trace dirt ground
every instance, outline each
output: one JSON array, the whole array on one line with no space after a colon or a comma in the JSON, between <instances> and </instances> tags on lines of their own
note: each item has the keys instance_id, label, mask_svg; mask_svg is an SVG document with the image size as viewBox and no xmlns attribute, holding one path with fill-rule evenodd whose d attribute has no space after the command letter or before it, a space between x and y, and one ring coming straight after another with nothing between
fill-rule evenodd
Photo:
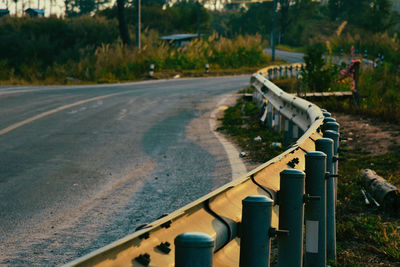
<instances>
[{"instance_id":1,"label":"dirt ground","mask_svg":"<svg viewBox=\"0 0 400 267\"><path fill-rule=\"evenodd\" d=\"M341 113L334 113L333 115L340 125L341 139L341 143L345 143L349 150L353 150L361 146L363 151L369 151L371 155L382 155L394 150L400 146L400 125L392 124L375 119L359 117L354 115L349 115Z\"/></svg>"},{"instance_id":2,"label":"dirt ground","mask_svg":"<svg viewBox=\"0 0 400 267\"><path fill-rule=\"evenodd\" d=\"M400 149L400 124L383 122L378 119L361 117L342 113L332 113L340 125L340 131L341 137L340 146L346 150L347 162L342 175L342 198L337 202L341 202L339 214L337 218L338 242L339 249L338 254L338 264L333 266L400 266L398 259L398 253L387 253L391 250L397 250L399 242L400 217L396 215L388 216L382 209L364 204L360 189L354 178L358 175L357 171L367 167L378 171L387 170L382 173L391 174L383 178L387 179L390 177L390 182L399 187L400 183L400 174L394 166L393 162L397 160ZM394 229L388 238L387 229ZM374 161L379 158L384 160L376 161L380 163L374 165ZM351 168L352 163L356 165Z\"/></svg>"}]
</instances>

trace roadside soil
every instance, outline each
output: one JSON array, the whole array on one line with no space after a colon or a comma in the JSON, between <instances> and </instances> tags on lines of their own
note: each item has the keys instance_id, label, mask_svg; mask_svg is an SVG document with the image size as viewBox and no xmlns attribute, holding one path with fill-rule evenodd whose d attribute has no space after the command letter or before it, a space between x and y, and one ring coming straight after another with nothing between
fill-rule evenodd
<instances>
[{"instance_id":1,"label":"roadside soil","mask_svg":"<svg viewBox=\"0 0 400 267\"><path fill-rule=\"evenodd\" d=\"M400 266L399 258L400 238L400 214L390 214L373 205L366 205L361 192L360 177L360 171L366 168L376 170L378 174L400 188L400 173L398 160L400 152L400 125L383 122L376 118L369 118L341 113L332 113L340 125L340 131L341 137L340 146L343 150L342 154L347 160L339 168L338 202L336 219L337 237L337 252L338 262L333 266Z\"/></svg>"},{"instance_id":2,"label":"roadside soil","mask_svg":"<svg viewBox=\"0 0 400 267\"><path fill-rule=\"evenodd\" d=\"M365 151L368 151L372 155L382 155L396 150L400 145L400 125L391 124L374 119L356 116L356 115L340 113L334 113L333 115L340 125L341 139L341 144L345 144L348 150L354 150L360 147Z\"/></svg>"}]
</instances>

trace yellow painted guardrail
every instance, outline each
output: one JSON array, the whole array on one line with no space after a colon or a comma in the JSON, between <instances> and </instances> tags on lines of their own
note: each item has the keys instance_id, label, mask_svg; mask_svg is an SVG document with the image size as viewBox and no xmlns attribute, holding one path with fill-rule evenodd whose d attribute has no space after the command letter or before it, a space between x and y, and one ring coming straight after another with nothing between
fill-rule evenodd
<instances>
[{"instance_id":1,"label":"yellow painted guardrail","mask_svg":"<svg viewBox=\"0 0 400 267\"><path fill-rule=\"evenodd\" d=\"M268 71L277 67L273 66L261 70L251 76L251 86L255 88L253 99L265 110L262 118L269 126L291 135L288 137L297 139L290 148L278 156L263 164L246 175L221 187L192 203L146 226L134 233L65 265L72 266L174 266L174 256L175 252L174 241L175 237L186 232L201 232L210 235L215 241L213 266L239 266L239 251L238 224L241 220L242 212L242 200L251 195L264 195L276 201L280 183L280 172L290 166L300 170L305 170L305 152L315 150L314 141L322 137L318 130L323 123L323 115L320 108L313 104L300 98L285 93L265 77ZM278 229L278 219L279 207L274 205L272 215L272 226ZM298 162L296 165L288 163ZM291 66L299 66L299 63Z\"/></svg>"}]
</instances>

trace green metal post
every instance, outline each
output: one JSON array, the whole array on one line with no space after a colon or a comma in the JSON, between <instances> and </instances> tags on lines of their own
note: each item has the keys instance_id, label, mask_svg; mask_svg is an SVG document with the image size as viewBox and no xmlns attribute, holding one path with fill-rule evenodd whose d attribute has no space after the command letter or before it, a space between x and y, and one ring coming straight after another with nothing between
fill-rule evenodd
<instances>
[{"instance_id":1,"label":"green metal post","mask_svg":"<svg viewBox=\"0 0 400 267\"><path fill-rule=\"evenodd\" d=\"M295 142L299 137L300 130L298 126L294 123L292 123L292 142Z\"/></svg>"},{"instance_id":2,"label":"green metal post","mask_svg":"<svg viewBox=\"0 0 400 267\"><path fill-rule=\"evenodd\" d=\"M335 127L335 126L330 125L332 126L327 125L329 126L325 125L329 122L333 122L336 123L336 119L332 117L325 117L323 121L323 126L322 124L321 128L323 132L328 129L325 128L329 127L327 128L332 127L330 128Z\"/></svg>"},{"instance_id":3,"label":"green metal post","mask_svg":"<svg viewBox=\"0 0 400 267\"><path fill-rule=\"evenodd\" d=\"M273 117L273 107L271 103L268 103L266 108L267 110L267 127L270 129L272 129Z\"/></svg>"},{"instance_id":4,"label":"green metal post","mask_svg":"<svg viewBox=\"0 0 400 267\"><path fill-rule=\"evenodd\" d=\"M332 117L325 117L323 121L324 123L331 122L336 122L336 119Z\"/></svg>"},{"instance_id":5,"label":"green metal post","mask_svg":"<svg viewBox=\"0 0 400 267\"><path fill-rule=\"evenodd\" d=\"M327 130L332 130L338 132L339 132L339 124L336 122L328 122L324 123L324 128L325 132Z\"/></svg>"},{"instance_id":6,"label":"green metal post","mask_svg":"<svg viewBox=\"0 0 400 267\"><path fill-rule=\"evenodd\" d=\"M331 117L331 113L326 111L324 112L322 112L325 118L326 117Z\"/></svg>"},{"instance_id":7,"label":"green metal post","mask_svg":"<svg viewBox=\"0 0 400 267\"><path fill-rule=\"evenodd\" d=\"M175 238L175 267L213 267L213 255L214 241L209 235L202 233L192 232L190 233L184 233L180 235Z\"/></svg>"},{"instance_id":8,"label":"green metal post","mask_svg":"<svg viewBox=\"0 0 400 267\"><path fill-rule=\"evenodd\" d=\"M290 145L288 144L292 143L292 138L293 132L292 134L293 125L292 127L293 122L290 119L286 118L284 120L284 144L286 145Z\"/></svg>"},{"instance_id":9,"label":"green metal post","mask_svg":"<svg viewBox=\"0 0 400 267\"><path fill-rule=\"evenodd\" d=\"M320 197L319 201L308 201L305 205L305 223L306 227L305 258L305 266L310 267L326 267L326 178L326 160L327 156L322 152L317 151L315 152L308 152L305 157L305 171L306 175L305 184L305 189L306 195L313 196L318 196Z\"/></svg>"},{"instance_id":10,"label":"green metal post","mask_svg":"<svg viewBox=\"0 0 400 267\"><path fill-rule=\"evenodd\" d=\"M269 233L271 226L271 221L273 201L267 197L259 195L261 196L249 196L242 201L243 206L242 213L241 235L240 246L240 267L268 267L270 260L270 240Z\"/></svg>"},{"instance_id":11,"label":"green metal post","mask_svg":"<svg viewBox=\"0 0 400 267\"><path fill-rule=\"evenodd\" d=\"M327 260L336 260L336 233L335 210L335 182L333 177L328 176L326 183L326 211L327 215L326 219L327 221L326 225L327 239ZM333 140L329 138L321 138L315 141L316 150L324 152L327 156L326 165L326 169L327 173L332 174L333 170L332 159L333 161Z\"/></svg>"},{"instance_id":12,"label":"green metal post","mask_svg":"<svg viewBox=\"0 0 400 267\"><path fill-rule=\"evenodd\" d=\"M332 139L334 143L332 169L332 173L336 175L338 174L338 160L339 156L338 154L339 140L339 136L340 136L338 132L331 130L326 130L325 132L324 130L323 136L324 138L328 138ZM335 185L335 206L336 208L337 192L338 177L333 177Z\"/></svg>"},{"instance_id":13,"label":"green metal post","mask_svg":"<svg viewBox=\"0 0 400 267\"><path fill-rule=\"evenodd\" d=\"M332 139L334 143L333 156L334 156L333 163L333 174L338 174L338 160L339 154L338 156L339 140L340 135L337 131L331 130L326 130L325 132L324 130L323 136L324 138L328 138Z\"/></svg>"},{"instance_id":14,"label":"green metal post","mask_svg":"<svg viewBox=\"0 0 400 267\"><path fill-rule=\"evenodd\" d=\"M279 111L277 110L276 109L274 116L274 130L278 133L280 133L281 125L280 126L281 122L281 116Z\"/></svg>"},{"instance_id":15,"label":"green metal post","mask_svg":"<svg viewBox=\"0 0 400 267\"><path fill-rule=\"evenodd\" d=\"M303 258L303 234L304 212L304 183L305 175L302 171L294 169L286 169L280 173L279 209L279 229L289 231L289 235L282 235L278 236L278 266L282 267L293 266L302 266Z\"/></svg>"}]
</instances>

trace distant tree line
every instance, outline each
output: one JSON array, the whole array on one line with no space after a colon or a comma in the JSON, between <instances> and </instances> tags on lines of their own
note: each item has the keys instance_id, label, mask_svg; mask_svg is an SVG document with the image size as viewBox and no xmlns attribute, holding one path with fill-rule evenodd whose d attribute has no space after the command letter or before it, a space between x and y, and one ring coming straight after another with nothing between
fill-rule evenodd
<instances>
[{"instance_id":1,"label":"distant tree line","mask_svg":"<svg viewBox=\"0 0 400 267\"><path fill-rule=\"evenodd\" d=\"M292 45L305 45L308 41L321 34L331 34L343 21L347 21L350 28L356 28L363 31L375 33L387 31L392 32L398 30L400 18L398 13L391 10L392 1L388 0L330 0L325 4L308 0L278 0L278 8L277 13L278 17L277 42ZM218 1L224 4L222 9L206 9L203 4L211 5L217 3L218 0L202 1L200 18L201 24L201 32L206 35L215 32L223 36L230 37L242 34L260 34L265 40L269 40L272 26L273 3L269 2L246 4L230 4L225 1ZM196 10L197 1L191 0L185 0L171 2L163 0L142 1L142 21L143 27L156 30L161 34L167 34L181 32L196 32L197 23ZM134 28L137 22L135 1L126 3L126 22ZM115 6L96 12L96 16L104 16L109 19L115 18L118 14Z\"/></svg>"},{"instance_id":2,"label":"distant tree line","mask_svg":"<svg viewBox=\"0 0 400 267\"><path fill-rule=\"evenodd\" d=\"M96 50L103 45L111 45L119 42L120 36L117 17L118 11L117 5L107 8L103 6L106 0L66 0L68 11L63 19L54 17L37 19L9 17L0 18L0 59L2 66L7 66L17 74L25 72L27 66L36 65L38 69L45 69L54 64L63 64L92 57ZM369 54L385 53L385 59L400 64L399 48L399 39L396 35L399 31L399 14L391 10L390 0L330 0L325 4L308 0L278 0L277 19L277 43L304 47L317 41L331 41L332 49L337 51L341 49L349 51L353 44L361 51L368 50ZM197 29L197 14L200 14L200 28L203 40L214 33L218 36L232 39L238 36L253 35L258 34L263 42L269 42L272 28L272 2L245 4L231 4L216 0L200 1L200 10L197 1L191 0L168 1L162 0L142 0L141 8L143 31L157 32L157 36L178 33L195 33ZM136 0L126 2L119 0L125 8L127 27L134 44L137 16ZM348 24L342 31L341 39L334 40L330 39L345 20Z\"/></svg>"}]
</instances>

